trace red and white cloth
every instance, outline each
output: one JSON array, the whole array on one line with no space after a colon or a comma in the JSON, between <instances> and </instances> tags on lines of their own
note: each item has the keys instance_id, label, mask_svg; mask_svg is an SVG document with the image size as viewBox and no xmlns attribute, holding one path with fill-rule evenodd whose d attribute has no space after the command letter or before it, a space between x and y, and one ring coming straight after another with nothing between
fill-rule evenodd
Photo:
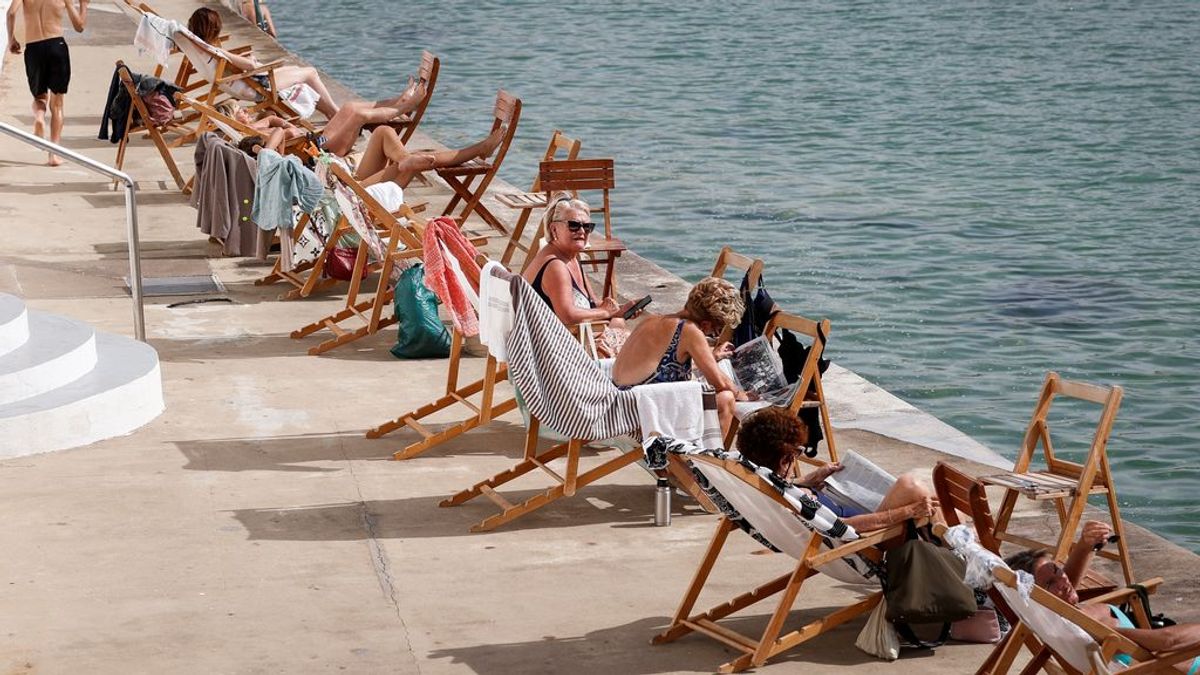
<instances>
[{"instance_id":1,"label":"red and white cloth","mask_svg":"<svg viewBox=\"0 0 1200 675\"><path fill-rule=\"evenodd\" d=\"M450 266L456 261L473 285L477 286L480 275L480 268L476 260L478 252L468 239L462 234L454 220L447 217L437 217L426 223L423 239L424 284L434 293L449 312L456 329L465 337L477 335L479 331L478 317L471 298L477 290L464 288L462 280Z\"/></svg>"}]
</instances>

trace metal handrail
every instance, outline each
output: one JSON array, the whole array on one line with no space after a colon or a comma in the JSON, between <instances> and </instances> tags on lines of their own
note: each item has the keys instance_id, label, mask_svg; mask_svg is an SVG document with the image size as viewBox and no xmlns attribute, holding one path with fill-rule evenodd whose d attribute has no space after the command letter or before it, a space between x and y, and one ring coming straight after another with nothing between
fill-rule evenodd
<instances>
[{"instance_id":1,"label":"metal handrail","mask_svg":"<svg viewBox=\"0 0 1200 675\"><path fill-rule=\"evenodd\" d=\"M127 231L130 265L130 281L131 293L134 303L134 326L136 339L145 342L144 298L143 293L137 211L136 186L133 180L128 174L47 140L4 123L0 122L0 131L26 143L64 157L75 163L123 183L125 187L125 196L127 216Z\"/></svg>"}]
</instances>

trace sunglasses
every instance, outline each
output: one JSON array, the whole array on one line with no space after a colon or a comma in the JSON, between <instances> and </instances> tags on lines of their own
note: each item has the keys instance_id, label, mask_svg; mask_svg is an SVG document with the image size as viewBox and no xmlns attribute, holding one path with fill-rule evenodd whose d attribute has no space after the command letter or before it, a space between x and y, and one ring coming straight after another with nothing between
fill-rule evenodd
<instances>
[{"instance_id":1,"label":"sunglasses","mask_svg":"<svg viewBox=\"0 0 1200 675\"><path fill-rule=\"evenodd\" d=\"M592 233L597 225L593 222L581 222L572 220L570 221L560 221L565 223L571 232L578 232L581 230L588 234Z\"/></svg>"}]
</instances>

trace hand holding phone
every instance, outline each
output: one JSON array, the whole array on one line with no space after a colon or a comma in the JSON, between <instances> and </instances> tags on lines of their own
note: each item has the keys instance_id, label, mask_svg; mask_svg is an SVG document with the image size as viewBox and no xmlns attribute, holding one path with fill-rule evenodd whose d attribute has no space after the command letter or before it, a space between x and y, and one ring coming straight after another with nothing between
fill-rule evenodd
<instances>
[{"instance_id":1,"label":"hand holding phone","mask_svg":"<svg viewBox=\"0 0 1200 675\"><path fill-rule=\"evenodd\" d=\"M623 317L626 321L631 319L643 310L651 303L652 299L650 295L647 295L639 300L623 313Z\"/></svg>"}]
</instances>

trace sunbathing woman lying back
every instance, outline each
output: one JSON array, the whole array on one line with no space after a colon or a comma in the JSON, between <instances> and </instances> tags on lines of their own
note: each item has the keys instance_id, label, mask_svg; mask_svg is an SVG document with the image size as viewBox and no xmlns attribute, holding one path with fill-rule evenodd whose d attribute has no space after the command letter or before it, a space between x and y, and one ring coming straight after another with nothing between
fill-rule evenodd
<instances>
[{"instance_id":1,"label":"sunbathing woman lying back","mask_svg":"<svg viewBox=\"0 0 1200 675\"><path fill-rule=\"evenodd\" d=\"M843 469L839 462L820 467L794 480L793 485L808 489L819 502L834 511L844 522L860 531L870 531L902 523L909 519L937 517L938 512L937 503L933 493L908 474L898 477L875 511L866 511L838 504L822 492L825 479ZM756 411L742 420L737 435L737 448L744 457L759 466L768 467L782 477L789 474L798 455L807 444L808 426L785 407L771 406Z\"/></svg>"}]
</instances>

